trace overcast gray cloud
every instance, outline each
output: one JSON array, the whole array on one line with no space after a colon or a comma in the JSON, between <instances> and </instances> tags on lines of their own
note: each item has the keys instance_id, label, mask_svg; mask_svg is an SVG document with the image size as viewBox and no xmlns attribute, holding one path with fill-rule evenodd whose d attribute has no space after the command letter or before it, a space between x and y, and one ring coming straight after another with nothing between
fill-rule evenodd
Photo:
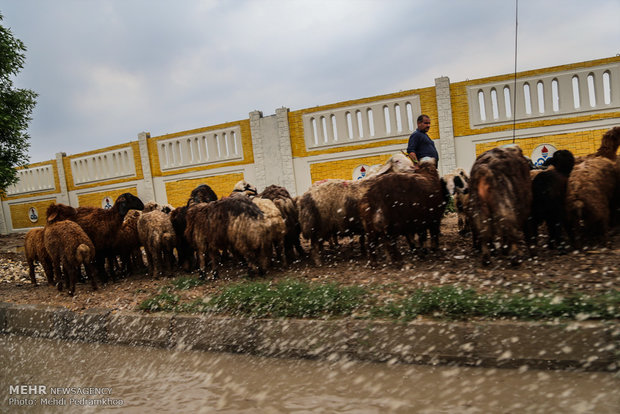
<instances>
[{"instance_id":1,"label":"overcast gray cloud","mask_svg":"<svg viewBox=\"0 0 620 414\"><path fill-rule=\"evenodd\" d=\"M29 130L31 137L30 161L35 162L52 159L57 151L73 154L135 140L140 131L149 131L153 136L247 118L249 112L257 109L268 115L284 105L292 110L409 89L433 86L435 77L448 76L452 82L512 72L514 68L515 0L432 1L416 0L244 0L211 1L115 0L102 1L54 0L14 0L1 4L2 23L28 46L26 66L15 81L18 86L32 89L40 95ZM620 3L616 0L596 0L586 3L569 0L519 0L518 71L614 56L620 52Z\"/></svg>"}]
</instances>

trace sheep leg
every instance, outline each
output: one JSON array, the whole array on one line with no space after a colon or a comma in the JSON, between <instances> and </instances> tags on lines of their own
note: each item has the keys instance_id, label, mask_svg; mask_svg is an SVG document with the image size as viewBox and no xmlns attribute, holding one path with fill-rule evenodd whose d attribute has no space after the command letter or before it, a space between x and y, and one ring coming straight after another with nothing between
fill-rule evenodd
<instances>
[{"instance_id":1,"label":"sheep leg","mask_svg":"<svg viewBox=\"0 0 620 414\"><path fill-rule=\"evenodd\" d=\"M379 236L375 231L369 230L367 233L367 242L368 246L367 251L367 256L369 260L368 264L372 267L375 267L377 263L377 256L376 251L379 247Z\"/></svg>"},{"instance_id":2,"label":"sheep leg","mask_svg":"<svg viewBox=\"0 0 620 414\"><path fill-rule=\"evenodd\" d=\"M60 265L60 261L54 260L53 258L52 263L54 277L54 281L58 290L58 291L62 291L63 274Z\"/></svg>"},{"instance_id":3,"label":"sheep leg","mask_svg":"<svg viewBox=\"0 0 620 414\"><path fill-rule=\"evenodd\" d=\"M68 293L70 296L74 296L77 280L81 271L80 266L76 267L74 266L69 268L66 273L67 273L68 285Z\"/></svg>"},{"instance_id":4,"label":"sheep leg","mask_svg":"<svg viewBox=\"0 0 620 414\"><path fill-rule=\"evenodd\" d=\"M150 254L153 256L153 274L155 278L159 278L159 277L163 276L163 266L162 261L163 263L162 255L163 257L163 252L160 250Z\"/></svg>"},{"instance_id":5,"label":"sheep leg","mask_svg":"<svg viewBox=\"0 0 620 414\"><path fill-rule=\"evenodd\" d=\"M98 289L97 284L95 279L97 274L96 267L89 263L85 265L85 269L89 279L90 279L93 290L97 290Z\"/></svg>"},{"instance_id":6,"label":"sheep leg","mask_svg":"<svg viewBox=\"0 0 620 414\"><path fill-rule=\"evenodd\" d=\"M435 252L439 251L439 245L440 227L440 223L433 223L429 230L431 237L431 249Z\"/></svg>"},{"instance_id":7,"label":"sheep leg","mask_svg":"<svg viewBox=\"0 0 620 414\"><path fill-rule=\"evenodd\" d=\"M97 271L101 278L103 282L107 282L109 279L108 274L105 268L105 256L104 256L98 252L96 253L95 264L97 268Z\"/></svg>"},{"instance_id":8,"label":"sheep leg","mask_svg":"<svg viewBox=\"0 0 620 414\"><path fill-rule=\"evenodd\" d=\"M294 247L293 246L289 241L287 238L284 243L284 254L286 258L287 263L292 263L295 259Z\"/></svg>"},{"instance_id":9,"label":"sheep leg","mask_svg":"<svg viewBox=\"0 0 620 414\"><path fill-rule=\"evenodd\" d=\"M52 264L51 260L47 259L44 259L40 262L43 268L49 285L53 286L54 284L54 273Z\"/></svg>"},{"instance_id":10,"label":"sheep leg","mask_svg":"<svg viewBox=\"0 0 620 414\"><path fill-rule=\"evenodd\" d=\"M322 245L322 241L321 241L317 238L313 236L311 240L311 255L315 266L321 266L321 260L320 253Z\"/></svg>"},{"instance_id":11,"label":"sheep leg","mask_svg":"<svg viewBox=\"0 0 620 414\"><path fill-rule=\"evenodd\" d=\"M167 249L164 253L164 269L168 276L172 275L173 262L174 264L175 259L173 251L171 249Z\"/></svg>"},{"instance_id":12,"label":"sheep leg","mask_svg":"<svg viewBox=\"0 0 620 414\"><path fill-rule=\"evenodd\" d=\"M64 288L69 289L69 267L64 265L61 266L62 270L61 275L61 279L58 283L59 285L58 290L61 291L62 289L62 285L64 285Z\"/></svg>"},{"instance_id":13,"label":"sheep leg","mask_svg":"<svg viewBox=\"0 0 620 414\"><path fill-rule=\"evenodd\" d=\"M307 254L301 245L300 239L298 234L297 236L295 236L293 243L293 245L299 257L303 257Z\"/></svg>"},{"instance_id":14,"label":"sheep leg","mask_svg":"<svg viewBox=\"0 0 620 414\"><path fill-rule=\"evenodd\" d=\"M176 247L177 250L178 262L180 266L184 271L188 272L191 270L190 255L190 251L189 247L184 244L186 243L180 240L179 241Z\"/></svg>"},{"instance_id":15,"label":"sheep leg","mask_svg":"<svg viewBox=\"0 0 620 414\"><path fill-rule=\"evenodd\" d=\"M264 249L264 251L269 258L271 251L275 252L274 258L275 263L279 264L281 268L286 265L286 253L284 252L285 248L282 245L280 241L273 241L273 248L269 247Z\"/></svg>"},{"instance_id":16,"label":"sheep leg","mask_svg":"<svg viewBox=\"0 0 620 414\"><path fill-rule=\"evenodd\" d=\"M145 252L147 257L147 266L149 274L154 278L156 277L156 273L154 271L154 258L152 253L149 248L145 248Z\"/></svg>"},{"instance_id":17,"label":"sheep leg","mask_svg":"<svg viewBox=\"0 0 620 414\"><path fill-rule=\"evenodd\" d=\"M272 250L271 244L266 243L258 253L259 255L258 259L256 262L258 265L258 275L263 276L268 268L271 258L270 258Z\"/></svg>"},{"instance_id":18,"label":"sheep leg","mask_svg":"<svg viewBox=\"0 0 620 414\"><path fill-rule=\"evenodd\" d=\"M386 234L386 249L391 260L394 264L398 264L402 258L398 250L397 243L397 237L395 236Z\"/></svg>"},{"instance_id":19,"label":"sheep leg","mask_svg":"<svg viewBox=\"0 0 620 414\"><path fill-rule=\"evenodd\" d=\"M198 266L199 278L202 280L206 279L206 267L207 263L206 252L203 250L198 250L197 254L198 256Z\"/></svg>"},{"instance_id":20,"label":"sheep leg","mask_svg":"<svg viewBox=\"0 0 620 414\"><path fill-rule=\"evenodd\" d=\"M29 269L29 276L31 281L34 286L38 286L37 285L35 274L35 267L34 260L30 259L28 259L27 262Z\"/></svg>"},{"instance_id":21,"label":"sheep leg","mask_svg":"<svg viewBox=\"0 0 620 414\"><path fill-rule=\"evenodd\" d=\"M429 252L426 248L427 232L426 228L425 230L420 231L417 233L418 237L418 241L420 253L421 255L425 255Z\"/></svg>"},{"instance_id":22,"label":"sheep leg","mask_svg":"<svg viewBox=\"0 0 620 414\"><path fill-rule=\"evenodd\" d=\"M214 280L218 279L219 275L219 271L221 256L218 250L214 248L209 248L209 255L211 264L212 272L212 276L213 280Z\"/></svg>"},{"instance_id":23,"label":"sheep leg","mask_svg":"<svg viewBox=\"0 0 620 414\"><path fill-rule=\"evenodd\" d=\"M415 234L406 233L405 236L411 251L413 251L417 248L415 240Z\"/></svg>"},{"instance_id":24,"label":"sheep leg","mask_svg":"<svg viewBox=\"0 0 620 414\"><path fill-rule=\"evenodd\" d=\"M359 239L360 245L360 249L362 257L367 257L367 250L365 233L363 231L360 235Z\"/></svg>"},{"instance_id":25,"label":"sheep leg","mask_svg":"<svg viewBox=\"0 0 620 414\"><path fill-rule=\"evenodd\" d=\"M339 246L338 237L336 234L333 234L329 239L329 245L331 250L334 250Z\"/></svg>"}]
</instances>

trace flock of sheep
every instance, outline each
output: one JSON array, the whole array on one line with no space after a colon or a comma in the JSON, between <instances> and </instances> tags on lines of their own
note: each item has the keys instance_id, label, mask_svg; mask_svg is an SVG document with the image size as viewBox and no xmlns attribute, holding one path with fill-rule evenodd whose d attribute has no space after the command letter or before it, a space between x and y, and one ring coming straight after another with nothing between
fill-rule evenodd
<instances>
[{"instance_id":1,"label":"flock of sheep","mask_svg":"<svg viewBox=\"0 0 620 414\"><path fill-rule=\"evenodd\" d=\"M201 277L217 277L222 262L234 257L246 264L250 274L263 274L273 262L287 264L306 254L300 242L301 237L310 242L310 254L315 265L321 265L321 251L325 242L337 246L339 237L359 235L361 254L374 266L378 249L383 246L392 261L399 262L398 237L404 235L412 249L425 246L429 233L431 249L438 249L441 221L450 198L454 199L459 218L459 232L463 235L471 232L474 248L480 252L483 264L488 264L493 253L506 254L516 266L523 258L525 246L533 255L539 224L546 223L551 247L582 247L585 242L605 243L610 228L620 222L620 160L615 156L620 143L620 126L606 132L596 153L576 159L566 150L556 151L545 169L535 169L518 147L495 148L479 155L468 176L462 168L441 178L432 162L415 166L405 154L395 154L384 165L373 168L365 178L358 180L331 179L314 183L303 195L293 198L285 188L273 184L260 193L250 183L239 181L230 195L219 199L209 186L202 184L192 191L185 206L175 208L151 202L145 204L130 193L121 194L110 209L53 204L48 207L46 226L28 231L25 240L25 251L31 279L35 285L35 261L41 263L49 283L61 289L65 286L72 296L83 265L92 286L96 290L96 278L105 281L130 273L143 266L143 250L151 276L169 273L176 264L187 272L197 268Z\"/></svg>"}]
</instances>

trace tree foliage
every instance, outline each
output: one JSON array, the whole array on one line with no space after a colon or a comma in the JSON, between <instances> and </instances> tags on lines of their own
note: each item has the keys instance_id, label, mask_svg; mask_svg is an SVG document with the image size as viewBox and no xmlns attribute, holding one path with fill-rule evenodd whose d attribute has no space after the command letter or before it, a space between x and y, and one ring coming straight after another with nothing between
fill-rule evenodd
<instances>
[{"instance_id":1,"label":"tree foliage","mask_svg":"<svg viewBox=\"0 0 620 414\"><path fill-rule=\"evenodd\" d=\"M37 94L31 90L15 88L11 78L17 75L24 65L26 48L22 42L14 37L11 31L0 24L0 191L4 191L8 186L15 183L18 179L15 167L25 165L28 161L29 136L27 130L36 101ZM0 13L0 22L4 19Z\"/></svg>"}]
</instances>

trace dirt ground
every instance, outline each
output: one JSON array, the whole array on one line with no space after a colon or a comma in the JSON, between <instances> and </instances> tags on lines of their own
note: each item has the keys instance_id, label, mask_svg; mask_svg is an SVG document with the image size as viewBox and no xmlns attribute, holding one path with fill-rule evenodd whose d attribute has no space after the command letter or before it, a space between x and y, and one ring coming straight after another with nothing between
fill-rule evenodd
<instances>
[{"instance_id":1,"label":"dirt ground","mask_svg":"<svg viewBox=\"0 0 620 414\"><path fill-rule=\"evenodd\" d=\"M516 268L511 267L507 261L497 257L489 267L483 267L478 256L471 247L471 238L457 235L456 214L448 214L442 223L442 235L440 239L440 252L421 256L409 253L403 240L401 250L405 256L401 266L390 265L384 258L375 269L367 266L360 254L358 239L343 239L337 249L323 251L324 265L316 268L309 258L302 259L283 269L270 269L262 280L277 280L295 278L315 282L336 282L346 285L368 286L382 299L401 296L415 289L434 286L453 285L476 289L479 293L495 291L520 292L530 294L549 291L564 293L582 292L590 294L620 289L620 234L612 235L609 247L561 254L546 248L544 237L539 240L538 257L529 259ZM23 253L24 234L0 235L0 300L12 303L61 305L76 311L92 308L106 308L115 310L134 309L140 302L158 293L159 289L171 281L167 278L153 279L143 271L120 280L102 285L95 291L87 284L78 284L75 296L71 297L46 283L40 267L36 267L39 286L35 287L29 281ZM184 300L205 299L227 284L248 280L246 270L237 264L229 264L218 281L211 281L189 290L178 292ZM198 276L177 270L172 276ZM382 251L379 257L385 257Z\"/></svg>"}]
</instances>

